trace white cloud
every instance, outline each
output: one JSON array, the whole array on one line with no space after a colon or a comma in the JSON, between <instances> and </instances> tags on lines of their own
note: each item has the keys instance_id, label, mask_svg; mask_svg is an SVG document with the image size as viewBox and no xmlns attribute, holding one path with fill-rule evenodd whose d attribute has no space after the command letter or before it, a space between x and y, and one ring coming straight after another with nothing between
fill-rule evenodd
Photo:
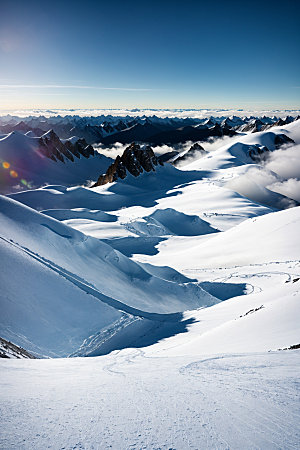
<instances>
[{"instance_id":1,"label":"white cloud","mask_svg":"<svg viewBox=\"0 0 300 450\"><path fill-rule=\"evenodd\" d=\"M141 109L137 108L138 109L52 109L50 112L48 109L16 110L12 111L4 110L0 111L0 115L4 115L8 113L16 115L20 117L25 117L30 115L34 116L38 116L42 115L48 117L60 115L62 116L69 115L77 115L82 117L87 116L95 116L108 115L118 117L133 116L151 116L155 115L161 118L169 117L170 118L206 118L211 116L220 117L226 117L234 115L242 117L247 116L269 116L286 117L287 115L291 115L295 116L300 115L300 110L253 110L219 109L151 109L145 108ZM98 87L98 89L111 90L152 90L150 89L113 88ZM64 86L59 84L57 85L32 85L38 87L43 87L47 86L67 88L69 86ZM76 85L69 85L77 89L92 89L92 86L81 87ZM11 88L17 86L24 86L22 85L3 85L1 86L6 86Z\"/></svg>"},{"instance_id":2,"label":"white cloud","mask_svg":"<svg viewBox=\"0 0 300 450\"><path fill-rule=\"evenodd\" d=\"M118 142L114 144L109 146L106 146L102 144L95 145L93 146L95 150L101 154L110 158L114 159L118 156L121 156L125 149L128 145L122 144Z\"/></svg>"},{"instance_id":3,"label":"white cloud","mask_svg":"<svg viewBox=\"0 0 300 450\"><path fill-rule=\"evenodd\" d=\"M266 163L266 168L274 172L284 179L273 183L268 187L273 191L289 197L299 202L300 202L300 145L293 145L284 147L270 154L270 157Z\"/></svg>"},{"instance_id":4,"label":"white cloud","mask_svg":"<svg viewBox=\"0 0 300 450\"><path fill-rule=\"evenodd\" d=\"M269 191L288 197L293 200L300 202L300 145L293 145L284 147L271 153L268 159L263 166L253 165L242 175L229 182L227 186L245 196L261 203L271 204L275 200L274 206L279 207L285 207L294 206L293 202L288 203L280 201L279 204L276 199L271 198Z\"/></svg>"},{"instance_id":5,"label":"white cloud","mask_svg":"<svg viewBox=\"0 0 300 450\"><path fill-rule=\"evenodd\" d=\"M108 146L103 144L94 145L95 150L104 155L111 158L115 159L118 155L121 156L126 148L130 144L123 144L118 142ZM165 144L160 146L155 146L151 145L151 147L157 156L162 155L168 152L177 151L182 151L189 148L192 144L192 142L187 142L183 144L178 144L171 147L171 146Z\"/></svg>"},{"instance_id":6,"label":"white cloud","mask_svg":"<svg viewBox=\"0 0 300 450\"><path fill-rule=\"evenodd\" d=\"M272 184L271 189L275 192L279 193L295 200L299 202L300 204L300 179L291 178L286 181L276 183Z\"/></svg>"},{"instance_id":7,"label":"white cloud","mask_svg":"<svg viewBox=\"0 0 300 450\"><path fill-rule=\"evenodd\" d=\"M294 145L292 146L286 146L274 152L272 152L266 164L267 168L272 171L287 179L292 178L300 179L300 145Z\"/></svg>"}]
</instances>

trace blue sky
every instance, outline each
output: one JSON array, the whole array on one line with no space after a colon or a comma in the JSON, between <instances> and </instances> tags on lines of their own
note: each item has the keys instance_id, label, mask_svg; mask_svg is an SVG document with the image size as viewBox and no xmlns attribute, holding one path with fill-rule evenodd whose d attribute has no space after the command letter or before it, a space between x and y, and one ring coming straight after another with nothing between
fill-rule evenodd
<instances>
[{"instance_id":1,"label":"blue sky","mask_svg":"<svg viewBox=\"0 0 300 450\"><path fill-rule=\"evenodd\" d=\"M119 107L186 108L300 108L300 62L299 1L219 1L209 2L188 0L179 2L175 1L66 1L59 2L17 1L11 2L0 0L0 109L33 108L115 108Z\"/></svg>"}]
</instances>

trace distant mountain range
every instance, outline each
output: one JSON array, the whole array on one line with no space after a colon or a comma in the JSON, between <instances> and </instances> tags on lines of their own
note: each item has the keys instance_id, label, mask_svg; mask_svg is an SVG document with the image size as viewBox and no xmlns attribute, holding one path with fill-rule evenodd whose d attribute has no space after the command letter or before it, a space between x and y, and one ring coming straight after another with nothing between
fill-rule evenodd
<instances>
[{"instance_id":1,"label":"distant mountain range","mask_svg":"<svg viewBox=\"0 0 300 450\"><path fill-rule=\"evenodd\" d=\"M143 116L139 117L128 116L124 117L116 116L82 117L76 116L57 116L47 118L43 116L36 117L30 116L22 119L16 116L8 116L0 117L0 134L6 134L16 131L32 136L39 137L51 129L55 132L60 139L69 139L75 136L86 141L86 145L98 143L109 145L119 142L125 144L133 142L140 142L159 145L164 144L175 144L190 141L204 141L211 137L231 136L241 132L254 132L267 130L273 126L282 126L290 123L299 118L290 116L285 118L271 117L240 117L236 116L226 117L211 117L206 119L192 118L161 118L154 115L150 117Z\"/></svg>"}]
</instances>

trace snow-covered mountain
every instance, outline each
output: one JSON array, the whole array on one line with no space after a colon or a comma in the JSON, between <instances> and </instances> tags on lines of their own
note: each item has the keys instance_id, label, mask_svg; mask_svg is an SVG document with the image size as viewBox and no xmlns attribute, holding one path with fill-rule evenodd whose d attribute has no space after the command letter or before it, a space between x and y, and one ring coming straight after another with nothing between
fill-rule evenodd
<instances>
[{"instance_id":1,"label":"snow-covered mountain","mask_svg":"<svg viewBox=\"0 0 300 450\"><path fill-rule=\"evenodd\" d=\"M117 142L128 144L134 141L160 145L169 143L174 144L190 141L206 140L213 137L232 135L238 132L256 132L268 129L274 126L282 126L290 123L299 118L299 112L295 111L294 116L280 114L280 117L263 115L259 116L246 115L242 116L231 115L213 116L202 118L203 113L192 117L175 117L171 114L167 116L136 114L132 111L129 115L113 115L109 114L83 117L79 115L32 116L27 117L9 116L0 116L0 133L5 134L15 131L26 133L31 132L35 136L39 137L50 129L53 129L60 139L69 139L73 136L78 136L89 144L102 143L106 145L111 145Z\"/></svg>"},{"instance_id":2,"label":"snow-covered mountain","mask_svg":"<svg viewBox=\"0 0 300 450\"><path fill-rule=\"evenodd\" d=\"M300 120L291 120L268 129L278 118L259 117L248 120L249 130L237 131L246 121L238 117L211 119L197 124L186 123L180 127L176 119L168 119L168 127L174 126L174 140L188 128L200 132L209 129L223 131L219 139L169 146L144 146L136 143L123 147L114 161L91 151L77 138L65 140L50 132L37 137L22 133L5 134L0 141L2 172L10 170L20 171L29 163L28 175L42 187L15 192L0 197L1 306L0 337L16 349L6 349L6 357L1 363L2 408L7 425L3 429L2 448L45 448L50 438L55 448L201 448L296 448L298 440L297 380L299 365L300 236L300 209L298 205ZM130 118L106 119L105 132L108 137L115 126L121 134L136 126L127 127ZM146 127L161 127L163 119L153 119ZM159 158L171 152L170 163L159 164ZM18 359L23 351L42 359ZM39 128L41 119L30 118L32 127ZM59 117L57 122L68 126L69 118ZM20 434L20 443L14 440L16 428ZM145 126L145 118L140 118L139 128ZM224 136L224 128L235 131ZM83 118L79 126L86 126L88 121ZM67 427L61 417L68 417ZM5 169L3 162L12 164Z\"/></svg>"},{"instance_id":3,"label":"snow-covered mountain","mask_svg":"<svg viewBox=\"0 0 300 450\"><path fill-rule=\"evenodd\" d=\"M109 158L94 152L93 146L87 144L84 139L80 139L76 137L64 141L60 140L53 130L49 130L40 137L33 137L29 134L23 134L17 131L14 131L0 138L0 160L1 164L0 193L6 193L11 191L13 187L17 190L33 187L39 187L46 184L58 184L74 185L84 183L87 179L85 173L90 172L92 179L100 171L106 170L111 161Z\"/></svg>"}]
</instances>

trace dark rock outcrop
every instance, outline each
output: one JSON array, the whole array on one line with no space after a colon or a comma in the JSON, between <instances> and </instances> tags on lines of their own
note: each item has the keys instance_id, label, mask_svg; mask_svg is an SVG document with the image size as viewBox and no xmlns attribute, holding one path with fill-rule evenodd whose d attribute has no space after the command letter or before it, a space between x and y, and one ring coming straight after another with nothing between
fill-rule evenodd
<instances>
[{"instance_id":1,"label":"dark rock outcrop","mask_svg":"<svg viewBox=\"0 0 300 450\"><path fill-rule=\"evenodd\" d=\"M266 160L268 157L270 153L270 150L265 146L253 145L249 147L248 153L249 157L255 162L258 163Z\"/></svg>"},{"instance_id":2,"label":"dark rock outcrop","mask_svg":"<svg viewBox=\"0 0 300 450\"><path fill-rule=\"evenodd\" d=\"M258 163L262 161L264 161L268 158L270 154L270 150L268 147L256 144L250 146L248 152L249 157L255 162ZM276 136L275 134L274 142L275 150L279 149L282 145L295 143L293 140L284 134L277 134Z\"/></svg>"},{"instance_id":3,"label":"dark rock outcrop","mask_svg":"<svg viewBox=\"0 0 300 450\"><path fill-rule=\"evenodd\" d=\"M118 179L124 179L127 175L128 171L133 176L137 177L144 172L148 172L155 171L155 167L159 164L163 164L158 160L150 146L147 146L143 148L137 144L133 143L126 148L122 156L118 156L112 165L108 168L107 172L99 177L97 181L92 187L100 186L109 183L116 181Z\"/></svg>"},{"instance_id":4,"label":"dark rock outcrop","mask_svg":"<svg viewBox=\"0 0 300 450\"><path fill-rule=\"evenodd\" d=\"M94 150L92 146L87 144L86 139L78 139L74 144L69 140L62 142L53 130L50 130L39 138L39 148L38 150L40 154L56 162L60 161L64 163L66 158L74 163L74 157L79 158L82 156L88 159L90 156L94 156Z\"/></svg>"},{"instance_id":5,"label":"dark rock outcrop","mask_svg":"<svg viewBox=\"0 0 300 450\"><path fill-rule=\"evenodd\" d=\"M257 132L262 131L262 130L265 125L259 118L251 120L248 124L242 125L239 129L240 132Z\"/></svg>"},{"instance_id":6,"label":"dark rock outcrop","mask_svg":"<svg viewBox=\"0 0 300 450\"><path fill-rule=\"evenodd\" d=\"M30 359L36 359L36 357L31 354L26 350L21 347L14 344L0 337L0 358L10 358L19 359L23 358Z\"/></svg>"},{"instance_id":7,"label":"dark rock outcrop","mask_svg":"<svg viewBox=\"0 0 300 450\"><path fill-rule=\"evenodd\" d=\"M287 144L294 144L295 142L295 141L287 136L288 135L282 134L276 134L274 142L276 150L277 149L281 147L282 145Z\"/></svg>"},{"instance_id":8,"label":"dark rock outcrop","mask_svg":"<svg viewBox=\"0 0 300 450\"><path fill-rule=\"evenodd\" d=\"M170 151L161 155L157 156L157 158L160 163L173 162L173 161L177 155L178 156L180 153L179 151L173 150L175 151Z\"/></svg>"},{"instance_id":9,"label":"dark rock outcrop","mask_svg":"<svg viewBox=\"0 0 300 450\"><path fill-rule=\"evenodd\" d=\"M190 159L196 159L206 155L208 152L198 143L196 143L191 146L189 150L182 155L178 155L180 156L174 158L173 163L175 166L184 161Z\"/></svg>"},{"instance_id":10,"label":"dark rock outcrop","mask_svg":"<svg viewBox=\"0 0 300 450\"><path fill-rule=\"evenodd\" d=\"M174 144L183 143L187 141L193 141L191 142L201 141L205 141L212 137L232 136L237 133L233 130L227 127L223 127L217 123L210 128L205 125L200 124L199 126L187 126L162 132L152 136L147 141L157 145L166 144Z\"/></svg>"}]
</instances>

